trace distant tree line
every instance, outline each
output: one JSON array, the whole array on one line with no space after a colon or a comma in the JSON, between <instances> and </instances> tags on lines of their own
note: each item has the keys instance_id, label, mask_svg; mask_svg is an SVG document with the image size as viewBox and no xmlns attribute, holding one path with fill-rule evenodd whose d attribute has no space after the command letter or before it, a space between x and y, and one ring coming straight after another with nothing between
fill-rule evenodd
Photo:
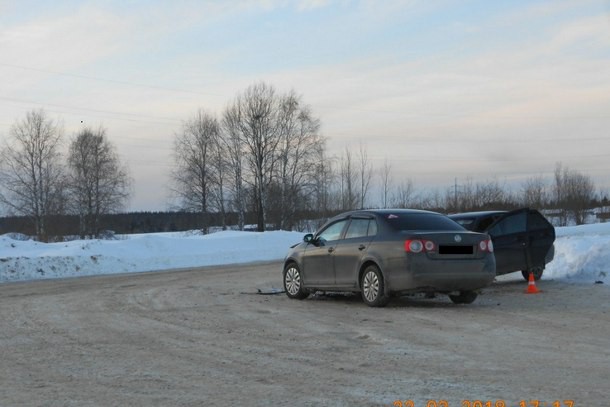
<instances>
[{"instance_id":1,"label":"distant tree line","mask_svg":"<svg viewBox=\"0 0 610 407\"><path fill-rule=\"evenodd\" d=\"M119 234L150 233L187 231L195 229L202 229L204 224L210 221L214 224L220 224L220 215L212 214L210 219L203 219L199 213L192 212L176 211L156 212L134 212L107 214L101 216L99 222L103 227L97 235L101 237L107 237ZM80 225L80 219L78 215L50 215L47 220L48 229L52 231L56 237L77 236ZM29 236L35 236L35 227L27 216L9 216L0 218L0 234L11 233L19 233ZM237 214L229 214L228 219L232 224L237 225ZM255 217L247 216L248 221L252 221Z\"/></svg>"},{"instance_id":2,"label":"distant tree line","mask_svg":"<svg viewBox=\"0 0 610 407\"><path fill-rule=\"evenodd\" d=\"M468 179L445 190L417 190L414 181L408 178L393 182L391 164L386 161L381 169L373 168L365 145L361 142L355 151L347 147L339 156L328 156L324 137L319 134L320 122L301 98L292 91L281 95L270 85L259 83L238 94L219 118L202 110L185 122L175 138L174 157L176 169L173 174L175 196L179 199L181 210L201 212L204 232L212 223L212 215L220 215L220 225L227 226L227 214L236 213L238 228L243 229L246 212L256 217L257 230L273 229L293 229L303 221L299 214L313 214L313 219L323 219L342 211L374 207L417 208L434 210L448 213L492 209L511 209L525 206L556 211L559 224L584 223L588 209L594 206L599 197L590 176L557 164L553 180L547 180L540 176L527 179L517 192L497 180L478 182Z\"/></svg>"},{"instance_id":3,"label":"distant tree line","mask_svg":"<svg viewBox=\"0 0 610 407\"><path fill-rule=\"evenodd\" d=\"M496 179L476 182L471 179L456 180L452 186L445 189L418 188L415 180L408 178L394 179L391 163L385 160L381 168L373 168L365 143L360 142L357 149L346 147L339 155L331 156L326 152L326 140L320 133L320 121L295 91L280 93L272 86L262 82L250 86L236 95L219 116L201 109L183 123L174 136L173 161L170 190L177 204L168 212L145 212L121 214L131 192L131 179L115 148L108 139L106 128L83 128L71 137L67 154L62 153L63 134L60 125L47 117L43 110L30 111L10 129L9 137L0 148L0 202L14 216L0 219L0 232L23 232L45 241L54 236L73 235L96 238L109 229L117 233L139 233L199 229L206 233L213 227L245 229L249 224L259 231L270 229L301 229L321 222L340 211L368 208L417 208L449 213L494 209L511 209L525 206L551 210L558 225L585 223L590 208L608 204L589 176L557 162L553 177L534 176L525 180L518 189Z\"/></svg>"}]
</instances>

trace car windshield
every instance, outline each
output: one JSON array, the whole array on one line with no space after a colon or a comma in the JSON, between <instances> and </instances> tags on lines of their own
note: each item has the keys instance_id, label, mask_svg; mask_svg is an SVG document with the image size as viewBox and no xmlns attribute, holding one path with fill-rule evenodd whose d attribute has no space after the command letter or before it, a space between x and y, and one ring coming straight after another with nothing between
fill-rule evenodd
<instances>
[{"instance_id":1,"label":"car windshield","mask_svg":"<svg viewBox=\"0 0 610 407\"><path fill-rule=\"evenodd\" d=\"M388 223L393 229L401 231L413 230L424 231L464 231L464 228L452 220L444 216L435 214L389 214L384 217Z\"/></svg>"}]
</instances>

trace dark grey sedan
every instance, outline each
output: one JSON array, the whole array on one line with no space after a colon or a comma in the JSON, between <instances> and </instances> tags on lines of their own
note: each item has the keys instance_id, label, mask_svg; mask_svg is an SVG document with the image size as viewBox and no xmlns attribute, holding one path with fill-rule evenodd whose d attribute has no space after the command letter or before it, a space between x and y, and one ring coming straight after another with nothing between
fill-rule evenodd
<instances>
[{"instance_id":1,"label":"dark grey sedan","mask_svg":"<svg viewBox=\"0 0 610 407\"><path fill-rule=\"evenodd\" d=\"M390 296L417 293L446 293L454 303L471 303L477 298L477 290L490 284L495 276L495 259L490 235L468 231L447 217L435 212L399 209L392 209L355 211L341 214L329 220L314 234L307 234L301 243L292 247L285 259L283 273L283 284L289 298L304 299L313 291L337 291L360 292L365 303L370 306L385 306Z\"/></svg>"}]
</instances>

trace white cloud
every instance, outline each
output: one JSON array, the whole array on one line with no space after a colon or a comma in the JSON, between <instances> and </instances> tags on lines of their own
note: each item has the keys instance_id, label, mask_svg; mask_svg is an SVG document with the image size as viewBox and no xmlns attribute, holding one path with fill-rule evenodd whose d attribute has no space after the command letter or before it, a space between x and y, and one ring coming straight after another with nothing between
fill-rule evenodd
<instances>
[{"instance_id":1,"label":"white cloud","mask_svg":"<svg viewBox=\"0 0 610 407\"><path fill-rule=\"evenodd\" d=\"M317 9L325 7L329 5L329 0L300 0L298 6L297 5L298 10L303 11L305 11Z\"/></svg>"},{"instance_id":2,"label":"white cloud","mask_svg":"<svg viewBox=\"0 0 610 407\"><path fill-rule=\"evenodd\" d=\"M588 49L596 49L605 52L610 44L610 22L606 16L594 16L583 18L569 23L564 26L556 33L550 46L550 50L554 52L559 52L563 51L567 48L576 46Z\"/></svg>"},{"instance_id":3,"label":"white cloud","mask_svg":"<svg viewBox=\"0 0 610 407\"><path fill-rule=\"evenodd\" d=\"M0 31L0 45L3 50L3 60L16 64L56 70L69 69L96 61L120 49L124 44L123 40L129 29L128 21L117 16L94 9L83 8L70 15L52 19L42 18L22 24L6 27Z\"/></svg>"}]
</instances>

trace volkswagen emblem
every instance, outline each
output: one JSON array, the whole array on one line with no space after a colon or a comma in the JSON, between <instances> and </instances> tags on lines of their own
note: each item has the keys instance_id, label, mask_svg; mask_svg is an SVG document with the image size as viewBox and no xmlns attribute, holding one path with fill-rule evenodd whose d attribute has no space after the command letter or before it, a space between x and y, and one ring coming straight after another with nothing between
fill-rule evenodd
<instances>
[{"instance_id":1,"label":"volkswagen emblem","mask_svg":"<svg viewBox=\"0 0 610 407\"><path fill-rule=\"evenodd\" d=\"M459 235L455 235L454 238L455 242L459 243L460 242L462 241L462 237Z\"/></svg>"}]
</instances>

